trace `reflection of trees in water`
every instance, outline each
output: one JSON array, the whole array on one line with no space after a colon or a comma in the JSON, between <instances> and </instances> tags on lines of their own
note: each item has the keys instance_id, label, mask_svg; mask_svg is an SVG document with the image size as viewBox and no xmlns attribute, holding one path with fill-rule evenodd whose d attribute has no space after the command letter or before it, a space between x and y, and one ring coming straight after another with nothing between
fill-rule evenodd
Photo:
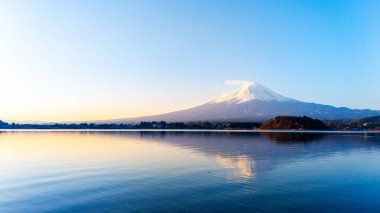
<instances>
[{"instance_id":1,"label":"reflection of trees in water","mask_svg":"<svg viewBox=\"0 0 380 213\"><path fill-rule=\"evenodd\" d=\"M256 132L244 132L222 131L201 131L203 130L197 131L192 130L190 131L143 131L137 132L140 136L141 137L155 137L162 138L168 136L168 138L175 137L179 139L185 136L187 138L207 139L210 138L231 138L235 139L237 138L244 139L248 139L254 137L260 137L260 134Z\"/></svg>"},{"instance_id":2,"label":"reflection of trees in water","mask_svg":"<svg viewBox=\"0 0 380 213\"><path fill-rule=\"evenodd\" d=\"M87 135L98 134L116 137L134 137L150 139L168 141L180 144L186 141L193 141L190 145L200 141L208 144L209 140L224 140L228 141L231 140L245 142L254 140L265 139L277 142L278 143L300 143L315 142L327 138L333 140L333 141L348 140L356 142L371 142L380 143L380 134L378 133L363 132L349 133L332 133L294 132L244 132L222 131L162 131L158 130L148 131L133 130L129 131L90 131L84 130L82 131L59 131L60 134L76 134ZM18 133L11 131L0 131L0 133L9 134ZM30 134L41 134L41 131L31 131ZM52 130L56 135L56 131ZM231 143L228 144L230 147Z\"/></svg>"},{"instance_id":3,"label":"reflection of trees in water","mask_svg":"<svg viewBox=\"0 0 380 213\"><path fill-rule=\"evenodd\" d=\"M263 137L273 141L275 141L279 143L302 143L313 142L318 141L324 138L325 134L323 133L305 133L285 132L262 132L261 134Z\"/></svg>"}]
</instances>

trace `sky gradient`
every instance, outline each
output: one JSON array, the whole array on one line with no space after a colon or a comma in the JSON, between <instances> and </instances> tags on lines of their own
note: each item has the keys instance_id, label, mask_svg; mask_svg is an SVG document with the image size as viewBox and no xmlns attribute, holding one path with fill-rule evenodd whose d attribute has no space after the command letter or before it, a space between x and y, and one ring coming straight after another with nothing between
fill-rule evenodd
<instances>
[{"instance_id":1,"label":"sky gradient","mask_svg":"<svg viewBox=\"0 0 380 213\"><path fill-rule=\"evenodd\" d=\"M0 2L0 87L1 91L0 120L78 121L141 116L162 113L192 107L209 101L237 85L225 85L225 80L253 80L285 96L303 101L355 108L380 109L380 15L380 1L371 0L343 1L320 0L254 1L193 0L189 1L166 0L136 1L57 0L52 1L6 0Z\"/></svg>"}]
</instances>

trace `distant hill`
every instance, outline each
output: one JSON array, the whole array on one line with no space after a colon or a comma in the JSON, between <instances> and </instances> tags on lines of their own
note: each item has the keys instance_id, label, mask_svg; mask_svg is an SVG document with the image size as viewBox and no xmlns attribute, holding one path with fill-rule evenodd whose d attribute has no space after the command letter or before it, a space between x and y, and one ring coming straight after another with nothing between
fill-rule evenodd
<instances>
[{"instance_id":1,"label":"distant hill","mask_svg":"<svg viewBox=\"0 0 380 213\"><path fill-rule=\"evenodd\" d=\"M327 126L331 129L336 130L380 130L380 116L374 116L370 117L367 117L351 121L329 121L325 122Z\"/></svg>"},{"instance_id":2,"label":"distant hill","mask_svg":"<svg viewBox=\"0 0 380 213\"><path fill-rule=\"evenodd\" d=\"M0 128L3 128L8 127L8 123L4 122L0 120Z\"/></svg>"},{"instance_id":3,"label":"distant hill","mask_svg":"<svg viewBox=\"0 0 380 213\"><path fill-rule=\"evenodd\" d=\"M260 129L275 130L328 130L328 127L321 121L317 119L313 119L309 117L303 116L279 116L277 117L269 120L263 123L260 127Z\"/></svg>"},{"instance_id":4,"label":"distant hill","mask_svg":"<svg viewBox=\"0 0 380 213\"><path fill-rule=\"evenodd\" d=\"M359 128L371 130L380 130L380 116L374 116L372 117L368 117L356 120L351 122L351 125L357 127L355 128Z\"/></svg>"},{"instance_id":5,"label":"distant hill","mask_svg":"<svg viewBox=\"0 0 380 213\"><path fill-rule=\"evenodd\" d=\"M259 84L251 82L247 82L239 88L216 99L205 104L193 108L164 114L150 116L97 121L95 123L127 123L145 121L187 122L196 121L238 121L261 122L274 117L282 115L295 116L306 116L322 120L353 120L365 117L380 115L380 110L375 110L363 109L363 110L332 106L314 103L307 103L283 96Z\"/></svg>"},{"instance_id":6,"label":"distant hill","mask_svg":"<svg viewBox=\"0 0 380 213\"><path fill-rule=\"evenodd\" d=\"M377 125L380 125L380 116L374 116L372 117L368 117L360 119L353 121L353 123L363 123L363 124L365 123Z\"/></svg>"}]
</instances>

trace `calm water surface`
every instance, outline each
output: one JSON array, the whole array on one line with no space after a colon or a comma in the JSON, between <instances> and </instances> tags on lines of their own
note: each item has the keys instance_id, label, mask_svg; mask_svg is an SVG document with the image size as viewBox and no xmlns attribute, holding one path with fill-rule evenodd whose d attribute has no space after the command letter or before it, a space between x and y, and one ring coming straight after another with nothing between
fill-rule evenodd
<instances>
[{"instance_id":1,"label":"calm water surface","mask_svg":"<svg viewBox=\"0 0 380 213\"><path fill-rule=\"evenodd\" d=\"M0 212L240 212L245 211L270 212L380 212L380 134L263 133L205 132L99 132L78 131L80 132L0 132Z\"/></svg>"}]
</instances>

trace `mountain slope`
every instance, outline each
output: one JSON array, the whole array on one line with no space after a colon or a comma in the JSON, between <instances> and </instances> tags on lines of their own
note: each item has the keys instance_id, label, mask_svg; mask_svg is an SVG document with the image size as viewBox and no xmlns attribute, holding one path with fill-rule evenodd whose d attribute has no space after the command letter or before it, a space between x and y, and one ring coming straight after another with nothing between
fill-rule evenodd
<instances>
[{"instance_id":1,"label":"mountain slope","mask_svg":"<svg viewBox=\"0 0 380 213\"><path fill-rule=\"evenodd\" d=\"M119 123L146 121L166 121L170 122L183 121L183 122L190 121L261 121L281 115L302 116L308 116L314 118L325 120L350 120L373 116L380 115L380 111L376 110L363 110L351 109L343 107L338 108L332 106L313 103L307 103L288 98L276 93L269 89L261 85L250 82L247 82L239 88L216 99L210 102L193 108L159 115L133 118L109 120L100 122Z\"/></svg>"}]
</instances>

